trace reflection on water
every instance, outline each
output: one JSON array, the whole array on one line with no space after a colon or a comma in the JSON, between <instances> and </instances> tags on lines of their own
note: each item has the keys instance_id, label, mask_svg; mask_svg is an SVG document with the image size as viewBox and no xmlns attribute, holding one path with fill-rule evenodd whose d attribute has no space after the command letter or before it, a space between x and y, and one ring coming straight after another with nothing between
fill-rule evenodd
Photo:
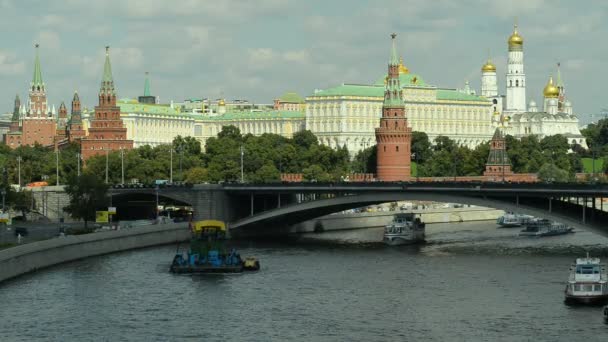
<instances>
[{"instance_id":1,"label":"reflection on water","mask_svg":"<svg viewBox=\"0 0 608 342\"><path fill-rule=\"evenodd\" d=\"M183 340L202 341L407 341L527 341L606 341L608 326L603 324L601 307L570 307L563 304L563 291L570 263L588 249L608 260L608 239L582 231L575 234L538 239L516 237L518 229L497 229L493 223L427 225L428 243L422 246L386 247L378 244L358 246L240 242L241 255L255 255L262 261L262 270L254 273L189 277L169 274L167 269L176 246L160 247L88 259L59 266L7 282L0 287L0 335L3 341L57 340L62 341L179 341Z\"/></svg>"}]
</instances>

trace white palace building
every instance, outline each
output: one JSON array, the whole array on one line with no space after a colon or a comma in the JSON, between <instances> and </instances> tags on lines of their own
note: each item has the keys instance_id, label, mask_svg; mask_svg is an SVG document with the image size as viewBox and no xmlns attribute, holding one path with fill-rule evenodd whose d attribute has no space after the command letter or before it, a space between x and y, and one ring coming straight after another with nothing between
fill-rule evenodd
<instances>
[{"instance_id":1,"label":"white palace building","mask_svg":"<svg viewBox=\"0 0 608 342\"><path fill-rule=\"evenodd\" d=\"M586 143L578 128L578 117L572 112L572 102L565 100L565 90L558 70L557 84L550 79L543 92L544 98L543 106L539 109L532 100L527 108L523 52L523 40L516 27L508 40L508 67L506 71L506 95L499 95L496 68L489 59L481 68L481 95L470 89L467 83L463 89L447 89L428 84L418 75L411 73L401 60L399 71L403 97L409 122L413 131L424 131L432 142L437 136L447 136L460 144L471 148L491 139L496 126L507 124L506 133L519 137L536 134L539 138L560 133L567 137L570 143L577 143L586 148ZM323 144L333 147L346 145L352 155L365 148L375 144L374 130L379 123L384 92L385 76L373 84L344 84L315 92L306 98L306 128L312 131Z\"/></svg>"}]
</instances>

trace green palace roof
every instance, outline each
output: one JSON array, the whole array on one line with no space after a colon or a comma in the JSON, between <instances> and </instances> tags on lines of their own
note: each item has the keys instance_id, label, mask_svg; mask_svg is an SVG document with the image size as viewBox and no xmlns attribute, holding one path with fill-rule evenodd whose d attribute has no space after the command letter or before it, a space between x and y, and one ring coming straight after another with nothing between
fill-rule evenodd
<instances>
[{"instance_id":1,"label":"green palace roof","mask_svg":"<svg viewBox=\"0 0 608 342\"><path fill-rule=\"evenodd\" d=\"M383 98L385 89L384 85L368 85L348 84L345 84L338 86L318 91L310 97L348 96L367 97L373 97L381 99ZM475 95L467 94L454 89L436 89L437 100L452 101L473 101L490 102L487 98Z\"/></svg>"},{"instance_id":2,"label":"green palace roof","mask_svg":"<svg viewBox=\"0 0 608 342\"><path fill-rule=\"evenodd\" d=\"M294 92L289 92L284 94L278 99L282 102L291 103L301 103L301 104L305 103L304 99L296 93Z\"/></svg>"},{"instance_id":3,"label":"green palace roof","mask_svg":"<svg viewBox=\"0 0 608 342\"><path fill-rule=\"evenodd\" d=\"M277 119L281 118L292 119L305 119L305 113L300 111L268 111L262 112L240 111L235 111L233 112L226 112L225 114L214 116L204 116L203 120L221 121L238 120L256 120Z\"/></svg>"},{"instance_id":4,"label":"green palace roof","mask_svg":"<svg viewBox=\"0 0 608 342\"><path fill-rule=\"evenodd\" d=\"M336 96L350 96L373 97L378 97L383 98L385 89L384 85L380 86L372 85L346 84L342 84L342 85L318 91L311 96L315 97Z\"/></svg>"},{"instance_id":5,"label":"green palace roof","mask_svg":"<svg viewBox=\"0 0 608 342\"><path fill-rule=\"evenodd\" d=\"M429 86L419 75L408 73L399 73L399 79L401 87L412 86L428 87ZM389 75L385 75L376 81L373 85L380 86L385 86L385 81L388 76Z\"/></svg>"},{"instance_id":6,"label":"green palace roof","mask_svg":"<svg viewBox=\"0 0 608 342\"><path fill-rule=\"evenodd\" d=\"M137 100L125 98L118 101L117 100L117 104L120 108L121 113L139 113L143 114L173 116L188 117L199 117L190 113L181 113L178 109L172 108L168 105L148 104L139 103Z\"/></svg>"},{"instance_id":7,"label":"green palace roof","mask_svg":"<svg viewBox=\"0 0 608 342\"><path fill-rule=\"evenodd\" d=\"M454 89L437 89L437 100L463 101L475 101L490 102L490 100L482 96L475 95L464 93Z\"/></svg>"}]
</instances>

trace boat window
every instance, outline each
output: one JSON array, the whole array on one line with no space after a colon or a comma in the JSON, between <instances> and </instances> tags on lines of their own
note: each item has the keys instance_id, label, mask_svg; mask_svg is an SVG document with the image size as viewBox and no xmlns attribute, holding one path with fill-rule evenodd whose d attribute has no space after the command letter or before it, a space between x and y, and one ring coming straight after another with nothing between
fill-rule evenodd
<instances>
[{"instance_id":1,"label":"boat window","mask_svg":"<svg viewBox=\"0 0 608 342\"><path fill-rule=\"evenodd\" d=\"M593 291L593 286L589 284L585 284L587 285L582 285L583 289L583 291L588 292Z\"/></svg>"}]
</instances>

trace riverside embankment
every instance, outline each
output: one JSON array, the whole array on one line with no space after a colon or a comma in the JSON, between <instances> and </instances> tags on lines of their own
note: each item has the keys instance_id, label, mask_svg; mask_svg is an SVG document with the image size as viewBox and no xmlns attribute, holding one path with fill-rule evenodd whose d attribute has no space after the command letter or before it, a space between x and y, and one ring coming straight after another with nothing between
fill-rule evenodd
<instances>
[{"instance_id":1,"label":"riverside embankment","mask_svg":"<svg viewBox=\"0 0 608 342\"><path fill-rule=\"evenodd\" d=\"M113 231L108 231L82 235L74 235L29 243L14 247L0 250L0 282L41 268L88 257L153 246L173 243L187 240L190 234L187 223L171 223L173 224L152 225Z\"/></svg>"},{"instance_id":2,"label":"riverside embankment","mask_svg":"<svg viewBox=\"0 0 608 342\"><path fill-rule=\"evenodd\" d=\"M396 213L407 212L412 212L418 215L425 224L463 222L495 220L500 216L504 214L504 211L496 209L483 207L464 207L462 208L432 208L401 211L402 210L353 213L341 213L331 214L301 223L292 227L291 233L322 232L341 230L363 229L383 227L390 222Z\"/></svg>"}]
</instances>

